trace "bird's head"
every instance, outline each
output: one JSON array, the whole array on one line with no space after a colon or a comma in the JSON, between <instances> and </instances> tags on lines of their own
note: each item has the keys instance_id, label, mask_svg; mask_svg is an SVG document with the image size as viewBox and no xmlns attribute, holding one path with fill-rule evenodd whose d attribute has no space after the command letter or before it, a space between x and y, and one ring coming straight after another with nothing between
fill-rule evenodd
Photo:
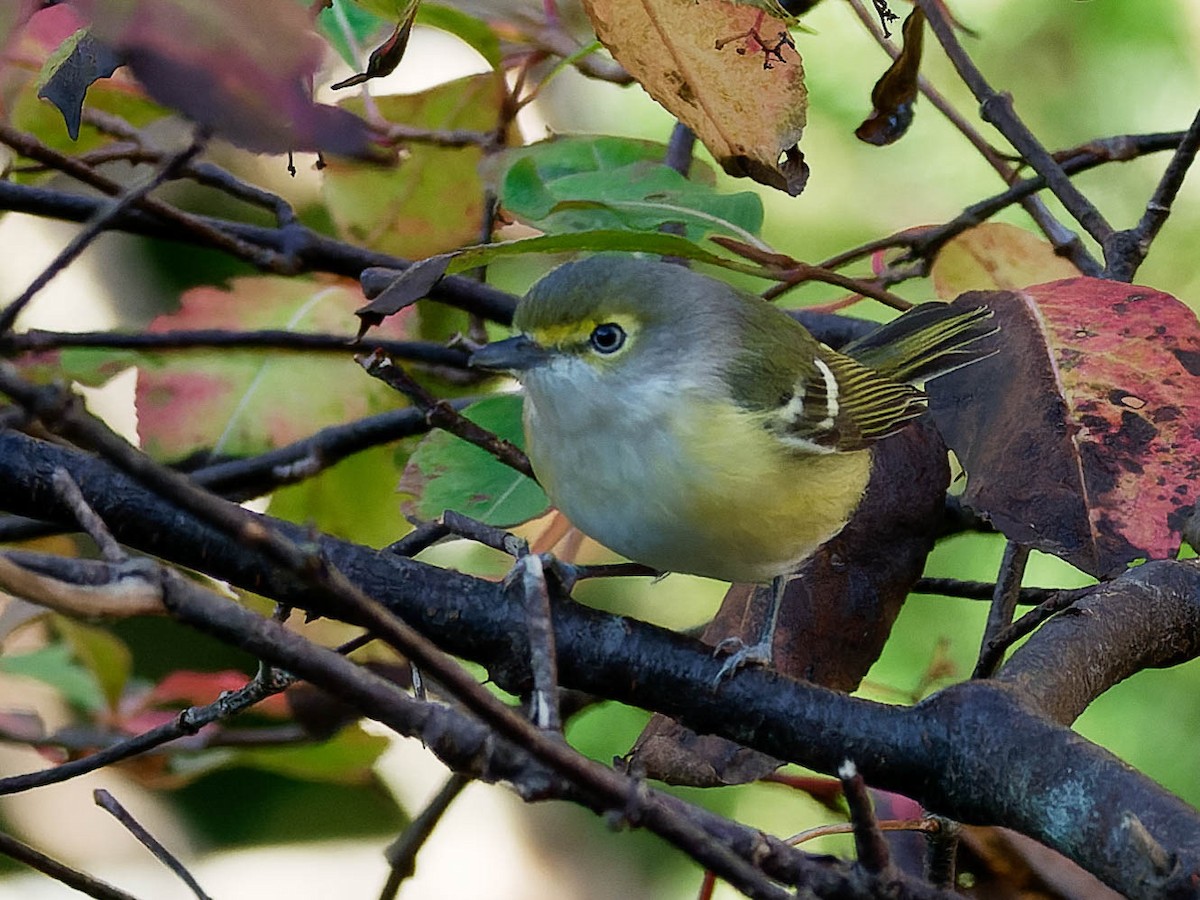
<instances>
[{"instance_id":1,"label":"bird's head","mask_svg":"<svg viewBox=\"0 0 1200 900\"><path fill-rule=\"evenodd\" d=\"M560 389L568 384L580 390L602 390L631 385L674 384L682 388L711 377L722 361L729 334L737 321L729 312L739 304L734 291L725 285L676 265L628 257L599 256L560 266L537 283L519 303L513 323L519 333L515 337L487 345L471 356L472 367L511 373L533 391Z\"/></svg>"}]
</instances>

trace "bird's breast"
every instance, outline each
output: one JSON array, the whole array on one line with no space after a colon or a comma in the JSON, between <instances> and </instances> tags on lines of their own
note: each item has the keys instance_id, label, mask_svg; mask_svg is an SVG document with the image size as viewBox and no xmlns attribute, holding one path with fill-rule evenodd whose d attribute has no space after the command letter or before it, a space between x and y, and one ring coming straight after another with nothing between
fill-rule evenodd
<instances>
[{"instance_id":1,"label":"bird's breast","mask_svg":"<svg viewBox=\"0 0 1200 900\"><path fill-rule=\"evenodd\" d=\"M616 403L612 397L545 398L530 390L526 398L525 421L530 459L553 504L586 534L624 556L663 571L684 572L727 580L763 582L793 567L840 530L862 498L870 470L870 452L802 454L781 444L764 426L762 418L731 405L678 393L634 405Z\"/></svg>"}]
</instances>

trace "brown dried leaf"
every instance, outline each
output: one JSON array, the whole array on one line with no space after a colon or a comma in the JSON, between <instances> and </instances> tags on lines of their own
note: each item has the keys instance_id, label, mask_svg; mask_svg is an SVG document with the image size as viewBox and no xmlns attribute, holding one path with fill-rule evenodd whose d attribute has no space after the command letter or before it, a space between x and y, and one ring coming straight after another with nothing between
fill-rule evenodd
<instances>
[{"instance_id":1,"label":"brown dried leaf","mask_svg":"<svg viewBox=\"0 0 1200 900\"><path fill-rule=\"evenodd\" d=\"M931 406L946 439L969 473L965 501L986 516L1009 538L1059 556L1095 577L1112 577L1133 560L1169 558L1178 552L1183 527L1200 496L1200 330L1194 313L1172 296L1145 287L1081 277L1010 292L968 293L955 301L958 306L992 306L1004 339L1001 353L930 385Z\"/></svg>"},{"instance_id":2,"label":"brown dried leaf","mask_svg":"<svg viewBox=\"0 0 1200 900\"><path fill-rule=\"evenodd\" d=\"M656 101L692 129L729 174L748 177L796 196L803 190L808 170L796 145L806 122L807 96L802 63L784 23L764 11L725 0L697 0L681 4L678 0L583 0L600 40Z\"/></svg>"},{"instance_id":3,"label":"brown dried leaf","mask_svg":"<svg viewBox=\"0 0 1200 900\"><path fill-rule=\"evenodd\" d=\"M903 50L873 88L871 97L873 112L856 130L856 136L864 142L879 146L889 145L899 139L906 133L914 118L914 106L918 93L919 68L921 59L925 18L920 8L914 8L903 25Z\"/></svg>"}]
</instances>

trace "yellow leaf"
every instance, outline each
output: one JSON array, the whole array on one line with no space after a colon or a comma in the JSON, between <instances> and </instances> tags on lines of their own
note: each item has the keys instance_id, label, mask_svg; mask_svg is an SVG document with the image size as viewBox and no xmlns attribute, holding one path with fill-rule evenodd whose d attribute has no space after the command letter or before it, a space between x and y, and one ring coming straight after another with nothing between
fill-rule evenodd
<instances>
[{"instance_id":1,"label":"yellow leaf","mask_svg":"<svg viewBox=\"0 0 1200 900\"><path fill-rule=\"evenodd\" d=\"M802 62L783 21L759 9L725 0L582 0L602 43L649 94L695 133L730 175L744 176L795 195L802 191L808 170L797 147L806 120L807 98Z\"/></svg>"},{"instance_id":2,"label":"yellow leaf","mask_svg":"<svg viewBox=\"0 0 1200 900\"><path fill-rule=\"evenodd\" d=\"M1032 285L1080 276L1079 270L1068 260L1055 254L1053 248L1045 239L1014 225L1003 223L984 223L969 230L947 243L937 255L931 274L938 297L950 300L969 290L1017 290Z\"/></svg>"}]
</instances>

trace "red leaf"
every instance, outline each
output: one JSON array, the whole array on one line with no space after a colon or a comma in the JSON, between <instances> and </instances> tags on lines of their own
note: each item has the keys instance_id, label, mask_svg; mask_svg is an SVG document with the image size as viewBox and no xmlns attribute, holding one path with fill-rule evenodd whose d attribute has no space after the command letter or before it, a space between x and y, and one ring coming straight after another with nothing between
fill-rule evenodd
<instances>
[{"instance_id":1,"label":"red leaf","mask_svg":"<svg viewBox=\"0 0 1200 900\"><path fill-rule=\"evenodd\" d=\"M968 293L954 302L963 306L991 305L1005 341L1000 354L930 384L931 406L943 433L969 473L965 499L1010 538L1061 557L1096 577L1112 577L1131 561L1172 557L1179 551L1181 529L1200 495L1200 332L1194 312L1172 296L1144 287L1080 277L1009 292Z\"/></svg>"},{"instance_id":2,"label":"red leaf","mask_svg":"<svg viewBox=\"0 0 1200 900\"><path fill-rule=\"evenodd\" d=\"M345 155L367 156L370 148L366 126L356 115L311 101L309 83L321 61L323 46L301 5L285 0L205 0L204 4L176 0L128 0L103 2L76 0L74 5L91 18L91 34L120 53L149 94L160 102L178 110L232 142L255 152L279 153L291 150L321 150Z\"/></svg>"}]
</instances>

